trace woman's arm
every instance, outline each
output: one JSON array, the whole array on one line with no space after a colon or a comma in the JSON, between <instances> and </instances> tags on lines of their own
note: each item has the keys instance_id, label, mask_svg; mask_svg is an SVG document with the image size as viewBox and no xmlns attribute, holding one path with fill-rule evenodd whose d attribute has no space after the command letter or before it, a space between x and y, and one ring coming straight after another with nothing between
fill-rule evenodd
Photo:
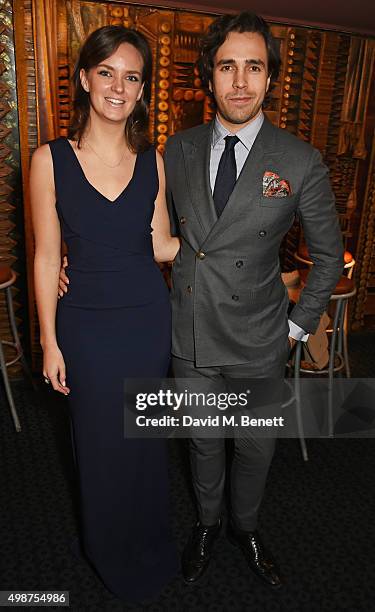
<instances>
[{"instance_id":1,"label":"woman's arm","mask_svg":"<svg viewBox=\"0 0 375 612\"><path fill-rule=\"evenodd\" d=\"M159 189L157 197L155 201L155 209L152 221L152 236L155 261L162 262L173 261L180 247L180 243L179 238L171 236L170 229L170 222L166 202L166 195L165 197L166 185L163 159L159 152L156 152L157 165L159 180Z\"/></svg>"},{"instance_id":2,"label":"woman's arm","mask_svg":"<svg viewBox=\"0 0 375 612\"><path fill-rule=\"evenodd\" d=\"M44 354L43 371L45 378L50 380L54 389L66 395L69 391L65 383L65 364L61 353L57 344L55 324L59 274L61 262L61 231L55 205L56 200L55 193L52 156L48 145L44 145L36 150L33 156L30 173L30 189L31 205L35 242L34 277L36 298L40 327L40 339Z\"/></svg>"}]
</instances>

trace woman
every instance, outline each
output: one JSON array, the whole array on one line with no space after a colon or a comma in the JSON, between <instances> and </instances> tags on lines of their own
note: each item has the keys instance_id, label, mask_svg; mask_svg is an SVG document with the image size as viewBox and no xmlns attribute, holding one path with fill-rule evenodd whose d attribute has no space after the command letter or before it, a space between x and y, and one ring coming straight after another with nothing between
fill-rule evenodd
<instances>
[{"instance_id":1,"label":"woman","mask_svg":"<svg viewBox=\"0 0 375 612\"><path fill-rule=\"evenodd\" d=\"M83 45L74 74L75 110L69 139L59 138L39 148L33 156L31 172L31 193L35 240L35 287L44 357L43 374L55 390L69 396L81 493L82 539L83 550L109 590L122 599L136 600L155 595L176 571L177 563L168 523L168 489L164 441L123 439L123 386L125 378L164 377L169 364L171 323L168 291L155 261L173 261L179 247L178 239L171 237L165 198L165 180L161 156L147 142L147 116L151 86L151 53L145 38L136 31L110 25L93 32ZM70 291L57 303L61 232L68 249Z\"/></svg>"}]
</instances>

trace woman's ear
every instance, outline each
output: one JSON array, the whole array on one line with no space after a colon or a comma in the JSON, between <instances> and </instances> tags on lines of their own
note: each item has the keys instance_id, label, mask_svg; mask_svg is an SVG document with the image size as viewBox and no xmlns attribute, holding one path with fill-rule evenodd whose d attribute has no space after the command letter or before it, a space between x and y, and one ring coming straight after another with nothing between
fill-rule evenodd
<instances>
[{"instance_id":1,"label":"woman's ear","mask_svg":"<svg viewBox=\"0 0 375 612\"><path fill-rule=\"evenodd\" d=\"M81 69L80 72L80 78L81 84L84 90L88 93L89 91L89 86L87 77L86 73L84 69Z\"/></svg>"}]
</instances>

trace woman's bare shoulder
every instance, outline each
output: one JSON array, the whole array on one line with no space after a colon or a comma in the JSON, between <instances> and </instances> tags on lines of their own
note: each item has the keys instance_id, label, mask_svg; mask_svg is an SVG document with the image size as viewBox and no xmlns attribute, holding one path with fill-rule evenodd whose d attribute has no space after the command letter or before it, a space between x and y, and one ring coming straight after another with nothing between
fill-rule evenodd
<instances>
[{"instance_id":1,"label":"woman's bare shoulder","mask_svg":"<svg viewBox=\"0 0 375 612\"><path fill-rule=\"evenodd\" d=\"M51 150L49 144L44 144L40 146L33 152L32 159L33 165L38 164L38 165L43 163L44 164L48 163L52 165L52 159Z\"/></svg>"}]
</instances>

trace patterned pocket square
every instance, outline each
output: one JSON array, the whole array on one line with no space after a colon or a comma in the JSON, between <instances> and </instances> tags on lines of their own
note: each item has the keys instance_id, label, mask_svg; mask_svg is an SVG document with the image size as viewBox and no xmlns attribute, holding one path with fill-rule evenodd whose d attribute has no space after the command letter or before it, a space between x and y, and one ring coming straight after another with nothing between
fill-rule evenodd
<instances>
[{"instance_id":1,"label":"patterned pocket square","mask_svg":"<svg viewBox=\"0 0 375 612\"><path fill-rule=\"evenodd\" d=\"M275 173L270 171L266 171L263 176L263 196L268 197L286 197L291 195L291 188L289 182L285 179L281 179L279 175Z\"/></svg>"}]
</instances>

